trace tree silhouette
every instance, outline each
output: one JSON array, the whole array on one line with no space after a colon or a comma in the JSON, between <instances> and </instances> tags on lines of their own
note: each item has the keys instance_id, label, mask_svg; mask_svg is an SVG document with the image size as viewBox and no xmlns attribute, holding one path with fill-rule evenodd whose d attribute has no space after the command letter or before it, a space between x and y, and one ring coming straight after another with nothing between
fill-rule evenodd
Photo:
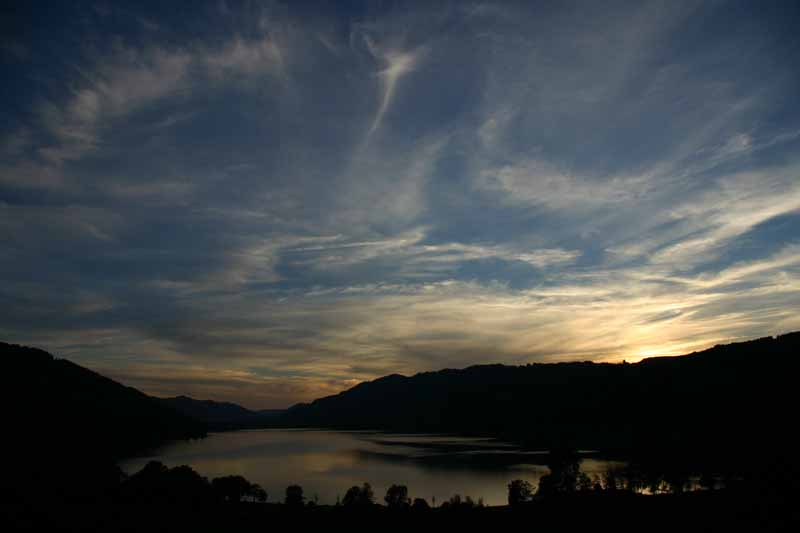
<instances>
[{"instance_id":1,"label":"tree silhouette","mask_svg":"<svg viewBox=\"0 0 800 533\"><path fill-rule=\"evenodd\" d=\"M520 479L515 479L508 486L508 504L513 507L526 503L532 500L534 492L530 482Z\"/></svg>"},{"instance_id":2,"label":"tree silhouette","mask_svg":"<svg viewBox=\"0 0 800 533\"><path fill-rule=\"evenodd\" d=\"M397 509L410 507L410 500L408 496L408 490L406 485L396 485L392 484L387 490L384 500L389 508Z\"/></svg>"},{"instance_id":3,"label":"tree silhouette","mask_svg":"<svg viewBox=\"0 0 800 533\"><path fill-rule=\"evenodd\" d=\"M268 495L266 491L258 484L251 484L248 492L248 496L254 501L258 502L263 503L267 501Z\"/></svg>"},{"instance_id":4,"label":"tree silhouette","mask_svg":"<svg viewBox=\"0 0 800 533\"><path fill-rule=\"evenodd\" d=\"M579 472L577 482L577 489L584 492L592 491L594 485L592 480L587 474L583 472Z\"/></svg>"},{"instance_id":5,"label":"tree silhouette","mask_svg":"<svg viewBox=\"0 0 800 533\"><path fill-rule=\"evenodd\" d=\"M342 501L343 506L366 506L374 504L374 494L370 484L365 482L362 487L352 486L346 493Z\"/></svg>"},{"instance_id":6,"label":"tree silhouette","mask_svg":"<svg viewBox=\"0 0 800 533\"><path fill-rule=\"evenodd\" d=\"M365 482L362 486L361 495L364 504L370 505L374 503L374 493L370 484Z\"/></svg>"},{"instance_id":7,"label":"tree silhouette","mask_svg":"<svg viewBox=\"0 0 800 533\"><path fill-rule=\"evenodd\" d=\"M548 466L550 473L541 477L539 484L539 493L545 495L570 493L575 492L581 479L580 472L580 459L577 453L571 450L557 450L551 451Z\"/></svg>"}]
</instances>

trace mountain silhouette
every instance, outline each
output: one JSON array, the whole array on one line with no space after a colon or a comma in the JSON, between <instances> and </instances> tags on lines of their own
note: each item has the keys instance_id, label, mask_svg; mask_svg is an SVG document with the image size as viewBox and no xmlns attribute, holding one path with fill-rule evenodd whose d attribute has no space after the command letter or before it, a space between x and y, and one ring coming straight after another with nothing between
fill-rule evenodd
<instances>
[{"instance_id":1,"label":"mountain silhouette","mask_svg":"<svg viewBox=\"0 0 800 533\"><path fill-rule=\"evenodd\" d=\"M689 460L693 457L704 464L731 464L757 454L791 453L794 440L791 426L800 349L800 332L725 345L684 356L652 358L633 364L578 362L515 366L487 365L420 373L410 377L395 374L360 384L341 393L291 407L280 419L281 425L349 429L372 429L403 432L445 432L496 437L521 442L540 449L567 448L611 451L626 454L656 450Z\"/></svg>"}]
</instances>

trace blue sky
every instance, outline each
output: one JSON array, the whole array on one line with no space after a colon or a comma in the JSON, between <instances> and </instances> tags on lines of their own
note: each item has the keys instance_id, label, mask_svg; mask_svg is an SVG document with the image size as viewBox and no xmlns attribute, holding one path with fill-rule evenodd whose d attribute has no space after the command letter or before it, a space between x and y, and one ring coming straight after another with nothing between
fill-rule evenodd
<instances>
[{"instance_id":1,"label":"blue sky","mask_svg":"<svg viewBox=\"0 0 800 533\"><path fill-rule=\"evenodd\" d=\"M579 360L612 361L684 353L720 342L800 330L800 44L798 7L792 2L600 2L218 3L21 2L3 7L0 53L3 75L0 133L0 339L42 347L151 393L237 401L250 407L282 407L392 372L407 373L476 364Z\"/></svg>"}]
</instances>

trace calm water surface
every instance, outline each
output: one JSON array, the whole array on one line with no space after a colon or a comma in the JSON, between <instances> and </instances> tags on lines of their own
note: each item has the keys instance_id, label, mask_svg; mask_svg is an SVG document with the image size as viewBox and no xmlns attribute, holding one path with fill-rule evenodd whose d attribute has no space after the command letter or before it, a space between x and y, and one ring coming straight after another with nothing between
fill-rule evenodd
<instances>
[{"instance_id":1,"label":"calm water surface","mask_svg":"<svg viewBox=\"0 0 800 533\"><path fill-rule=\"evenodd\" d=\"M249 430L210 434L206 439L169 444L149 456L130 459L119 465L127 473L134 473L151 460L159 460L169 466L189 465L209 479L225 475L238 474L261 485L269 495L268 501L281 501L287 485L300 484L307 498L312 500L316 497L320 503L333 504L351 486L369 482L381 504L386 490L391 484L405 484L412 497L423 497L430 502L434 496L438 504L456 493L482 499L490 506L507 503L507 483L516 478L528 479L535 486L541 476L548 472L544 453L525 451L509 444L493 440L434 435L404 435L367 432L348 432L321 430ZM590 475L603 473L608 467L620 464L598 459L584 458L580 468Z\"/></svg>"}]
</instances>

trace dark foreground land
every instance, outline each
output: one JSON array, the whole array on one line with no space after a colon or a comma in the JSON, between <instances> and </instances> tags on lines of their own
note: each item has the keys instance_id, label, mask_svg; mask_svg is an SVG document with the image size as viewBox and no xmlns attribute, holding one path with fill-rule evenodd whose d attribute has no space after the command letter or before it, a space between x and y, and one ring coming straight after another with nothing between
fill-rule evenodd
<instances>
[{"instance_id":1,"label":"dark foreground land","mask_svg":"<svg viewBox=\"0 0 800 533\"><path fill-rule=\"evenodd\" d=\"M287 531L408 530L414 528L437 531L453 531L458 527L497 532L498 528L521 527L528 531L594 532L599 531L797 531L800 524L797 501L768 498L753 499L751 495L714 491L676 495L643 496L639 495L580 495L537 502L521 507L489 507L465 509L392 510L382 506L355 509L332 506L296 509L279 504L250 503L203 505L174 504L170 505L144 504L76 505L50 504L39 507L3 506L0 526L5 531L124 531L137 532L182 531L205 532Z\"/></svg>"}]
</instances>

